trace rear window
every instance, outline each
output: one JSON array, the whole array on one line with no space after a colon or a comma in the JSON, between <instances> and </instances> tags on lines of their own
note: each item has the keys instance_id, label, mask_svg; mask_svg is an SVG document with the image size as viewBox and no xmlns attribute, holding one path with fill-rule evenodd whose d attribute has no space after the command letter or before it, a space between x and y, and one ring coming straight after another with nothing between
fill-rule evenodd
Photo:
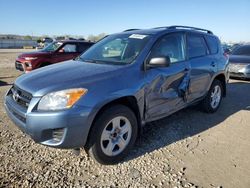
<instances>
[{"instance_id":1,"label":"rear window","mask_svg":"<svg viewBox=\"0 0 250 188\"><path fill-rule=\"evenodd\" d=\"M204 56L207 54L207 49L206 44L204 38L200 35L189 35L187 36L187 40L188 52L189 58L192 58Z\"/></svg>"},{"instance_id":2,"label":"rear window","mask_svg":"<svg viewBox=\"0 0 250 188\"><path fill-rule=\"evenodd\" d=\"M218 45L218 41L217 38L216 38L212 36L205 36L207 43L209 48L210 54L214 54L218 53L218 49L219 49Z\"/></svg>"},{"instance_id":3,"label":"rear window","mask_svg":"<svg viewBox=\"0 0 250 188\"><path fill-rule=\"evenodd\" d=\"M80 52L80 53L85 51L91 46L93 45L90 43L79 43L78 46L78 52Z\"/></svg>"},{"instance_id":4,"label":"rear window","mask_svg":"<svg viewBox=\"0 0 250 188\"><path fill-rule=\"evenodd\" d=\"M245 55L250 56L250 46L242 46L238 47L234 50L233 49L232 55Z\"/></svg>"}]
</instances>

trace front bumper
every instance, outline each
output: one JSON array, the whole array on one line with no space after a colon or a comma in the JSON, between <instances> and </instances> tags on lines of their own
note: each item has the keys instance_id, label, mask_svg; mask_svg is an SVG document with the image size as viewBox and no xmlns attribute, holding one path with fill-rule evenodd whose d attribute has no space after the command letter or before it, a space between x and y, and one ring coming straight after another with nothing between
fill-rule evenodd
<instances>
[{"instance_id":1,"label":"front bumper","mask_svg":"<svg viewBox=\"0 0 250 188\"><path fill-rule=\"evenodd\" d=\"M15 102L11 95L6 94L5 99L5 108L8 115L12 120L23 132L27 134L36 142L45 145L58 148L76 148L83 147L86 143L88 135L89 130L91 125L90 116L91 109L87 107L75 106L68 110L53 112L37 112L35 109L40 98L32 98L28 107L28 108L21 106ZM59 129L61 133L59 140L57 132ZM54 139L55 133L57 134L57 139Z\"/></svg>"},{"instance_id":2,"label":"front bumper","mask_svg":"<svg viewBox=\"0 0 250 188\"><path fill-rule=\"evenodd\" d=\"M26 73L30 72L32 69L32 67L27 65L32 64L32 62L21 58L17 58L15 62L15 66L16 70L23 71Z\"/></svg>"}]
</instances>

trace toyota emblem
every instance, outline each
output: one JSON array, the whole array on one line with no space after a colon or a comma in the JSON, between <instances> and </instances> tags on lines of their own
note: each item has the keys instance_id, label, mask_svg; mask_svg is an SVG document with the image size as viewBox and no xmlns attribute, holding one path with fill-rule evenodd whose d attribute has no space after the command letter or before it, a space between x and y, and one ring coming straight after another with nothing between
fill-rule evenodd
<instances>
[{"instance_id":1,"label":"toyota emblem","mask_svg":"<svg viewBox=\"0 0 250 188\"><path fill-rule=\"evenodd\" d=\"M19 93L18 92L14 90L13 93L13 100L17 102L18 102L18 101L20 97Z\"/></svg>"}]
</instances>

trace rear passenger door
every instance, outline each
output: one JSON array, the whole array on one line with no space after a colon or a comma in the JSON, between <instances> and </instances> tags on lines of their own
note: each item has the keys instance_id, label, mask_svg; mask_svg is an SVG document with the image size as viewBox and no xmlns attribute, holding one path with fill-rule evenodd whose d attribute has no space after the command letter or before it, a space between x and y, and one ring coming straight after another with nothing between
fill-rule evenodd
<instances>
[{"instance_id":1,"label":"rear passenger door","mask_svg":"<svg viewBox=\"0 0 250 188\"><path fill-rule=\"evenodd\" d=\"M187 52L189 60L190 76L188 102L191 102L198 98L199 98L205 95L209 86L209 85L214 73L217 69L216 63L215 63L214 59L210 56L208 47L203 34L187 33L186 44L187 42Z\"/></svg>"}]
</instances>

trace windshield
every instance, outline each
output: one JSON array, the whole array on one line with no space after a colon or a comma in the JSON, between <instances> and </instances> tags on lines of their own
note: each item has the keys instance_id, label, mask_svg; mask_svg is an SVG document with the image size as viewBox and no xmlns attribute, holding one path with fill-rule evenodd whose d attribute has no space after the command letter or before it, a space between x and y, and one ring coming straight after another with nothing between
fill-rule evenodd
<instances>
[{"instance_id":1,"label":"windshield","mask_svg":"<svg viewBox=\"0 0 250 188\"><path fill-rule=\"evenodd\" d=\"M61 42L54 42L50 44L49 45L42 49L42 51L47 52L53 52L57 50L62 44Z\"/></svg>"},{"instance_id":2,"label":"windshield","mask_svg":"<svg viewBox=\"0 0 250 188\"><path fill-rule=\"evenodd\" d=\"M233 49L232 55L245 55L250 56L250 46L241 46L239 47L234 50Z\"/></svg>"},{"instance_id":3,"label":"windshield","mask_svg":"<svg viewBox=\"0 0 250 188\"><path fill-rule=\"evenodd\" d=\"M146 35L134 34L118 34L116 35L111 35L105 38L93 46L79 57L82 61L90 62L95 63L100 63L121 64L128 64L132 62L138 55L140 53L147 42L150 36Z\"/></svg>"}]
</instances>

